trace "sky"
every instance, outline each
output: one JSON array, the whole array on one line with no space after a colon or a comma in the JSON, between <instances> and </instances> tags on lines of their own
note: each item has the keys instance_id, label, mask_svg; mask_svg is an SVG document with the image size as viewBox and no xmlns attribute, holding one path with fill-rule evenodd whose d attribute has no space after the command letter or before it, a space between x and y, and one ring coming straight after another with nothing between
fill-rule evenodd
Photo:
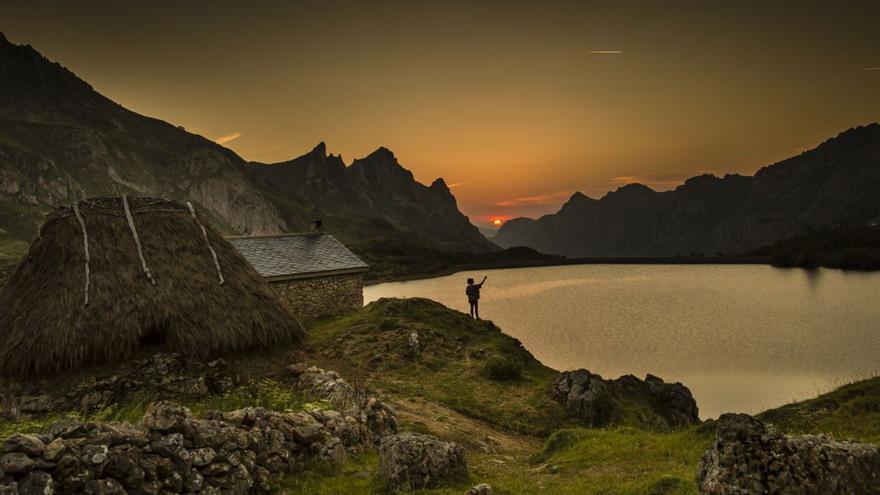
<instances>
[{"instance_id":1,"label":"sky","mask_svg":"<svg viewBox=\"0 0 880 495\"><path fill-rule=\"evenodd\" d=\"M12 42L31 44L49 58L65 65L104 95L137 112L166 120L225 145L248 160L272 163L303 155L321 141L348 163L384 145L424 184L440 176L450 185L462 211L478 226L518 216L536 216L556 211L576 190L595 198L633 181L661 190L672 189L688 177L704 173L754 173L758 168L797 154L850 127L880 120L880 18L877 1L721 2L650 1L572 2L469 1L346 2L329 0L309 2L150 1L0 2L0 29Z\"/></svg>"}]
</instances>

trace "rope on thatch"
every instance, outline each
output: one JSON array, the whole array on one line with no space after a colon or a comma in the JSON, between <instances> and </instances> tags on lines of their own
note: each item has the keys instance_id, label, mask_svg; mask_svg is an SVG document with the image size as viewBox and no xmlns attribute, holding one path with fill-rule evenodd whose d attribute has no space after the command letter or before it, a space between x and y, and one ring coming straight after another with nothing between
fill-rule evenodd
<instances>
[{"instance_id":1,"label":"rope on thatch","mask_svg":"<svg viewBox=\"0 0 880 495\"><path fill-rule=\"evenodd\" d=\"M142 268L146 276L150 281L152 285L157 285L150 270L147 265L143 254L142 247L130 210L127 195L123 195L122 197L125 214L137 248L138 255L142 265Z\"/></svg>"},{"instance_id":2,"label":"rope on thatch","mask_svg":"<svg viewBox=\"0 0 880 495\"><path fill-rule=\"evenodd\" d=\"M90 273L89 264L90 258L89 254L88 237L86 227L78 206L78 202L74 202L73 206L76 217L80 225L83 234L84 252L84 256L85 260L84 264L85 270L84 299L83 307L88 306L89 300L89 293Z\"/></svg>"},{"instance_id":3,"label":"rope on thatch","mask_svg":"<svg viewBox=\"0 0 880 495\"><path fill-rule=\"evenodd\" d=\"M210 243L205 227L199 220L196 214L196 212L192 204L188 200L186 203L193 218L200 228L206 244L212 256L213 262L217 271L219 279L219 284L223 285L225 281L222 272L217 255Z\"/></svg>"}]
</instances>

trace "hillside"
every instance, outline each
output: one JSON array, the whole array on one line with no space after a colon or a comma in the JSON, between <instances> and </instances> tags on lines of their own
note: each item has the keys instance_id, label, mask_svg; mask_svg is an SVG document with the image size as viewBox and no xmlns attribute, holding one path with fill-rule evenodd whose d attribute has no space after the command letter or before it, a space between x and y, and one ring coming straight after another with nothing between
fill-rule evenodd
<instances>
[{"instance_id":1,"label":"hillside","mask_svg":"<svg viewBox=\"0 0 880 495\"><path fill-rule=\"evenodd\" d=\"M492 241L503 247L528 246L543 252L574 257L665 256L701 254L740 254L811 230L838 225L866 225L880 216L880 124L853 128L800 155L760 169L754 176L728 175L720 178L710 175L694 177L672 191L658 192L639 184L627 185L596 200L576 192L558 212L536 219L514 219L504 224Z\"/></svg>"},{"instance_id":2,"label":"hillside","mask_svg":"<svg viewBox=\"0 0 880 495\"><path fill-rule=\"evenodd\" d=\"M495 249L459 211L453 196L440 178L429 187L418 183L385 147L346 168L340 157L326 156L323 145L303 157L277 165L250 164L230 150L172 124L134 113L105 97L60 64L48 60L29 45L14 45L0 34L0 254L21 255L50 207L87 197L127 194L156 196L193 201L223 232L255 234L303 230L314 218L326 218L329 230L344 239L397 238L403 233L413 233L418 240L439 249L467 252L485 252Z\"/></svg>"},{"instance_id":3,"label":"hillside","mask_svg":"<svg viewBox=\"0 0 880 495\"><path fill-rule=\"evenodd\" d=\"M125 368L96 368L30 384L20 384L20 389L56 393L66 402L70 396L80 407L19 419L0 419L0 438L19 432L40 432L64 414L95 421L138 422L151 402L159 398L179 400L200 417L217 417L211 410L230 411L251 405L288 413L329 405L327 401L299 391L289 379L288 364L295 362L336 370L360 390L377 394L395 408L401 430L427 433L462 444L466 450L471 473L467 483L423 491L434 495L462 494L469 485L487 481L501 494L557 493L562 494L697 494L694 479L701 454L713 443L715 421L662 432L638 423L613 424L602 428L585 428L550 399L550 384L559 374L538 362L514 339L500 332L491 322L478 322L431 301L384 299L352 315L313 322L305 349L280 348L268 353L234 355L209 363L178 361L166 354L132 362ZM880 436L877 405L880 395L877 378L850 384L816 398L764 412L757 417L788 433L827 433L834 437L876 442ZM367 452L336 466L312 465L280 482L279 490L293 494L382 494L375 453ZM521 365L519 377L500 378L490 372L494 359L510 359ZM418 349L410 343L413 332L420 336Z\"/></svg>"}]
</instances>

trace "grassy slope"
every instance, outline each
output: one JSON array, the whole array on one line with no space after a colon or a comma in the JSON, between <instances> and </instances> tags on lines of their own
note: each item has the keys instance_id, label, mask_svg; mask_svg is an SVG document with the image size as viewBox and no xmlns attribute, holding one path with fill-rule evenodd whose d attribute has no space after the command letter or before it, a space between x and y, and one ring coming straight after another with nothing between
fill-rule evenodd
<instances>
[{"instance_id":1,"label":"grassy slope","mask_svg":"<svg viewBox=\"0 0 880 495\"><path fill-rule=\"evenodd\" d=\"M566 494L696 494L694 478L700 456L711 444L714 434L712 421L675 432L655 432L628 426L599 429L578 428L547 395L547 388L557 372L541 365L513 339L502 334L489 322L477 322L428 300L382 300L353 315L312 323L305 355L294 349L279 349L272 352L228 357L230 370L256 383L224 396L188 403L197 414L211 408L229 410L248 405L260 405L274 409L299 409L308 400L294 393L280 380L285 365L303 357L312 364L339 371L349 380L371 388L394 402L403 430L426 432L464 444L467 449L472 483L489 482L498 493L519 494L543 493ZM880 442L880 377L846 386L818 398L768 411L760 417L788 433L828 433L837 437ZM318 466L281 482L282 493L301 494L370 494L382 490L375 476L378 460L373 453L334 468ZM484 365L492 355L504 355L522 361L523 374L519 380L497 381L489 378ZM139 419L151 397L142 397L94 415L92 419L132 421ZM31 421L0 422L0 438L17 431L37 431L58 416ZM409 335L418 332L422 349L417 357L407 352ZM461 494L467 484L423 492L434 494Z\"/></svg>"}]
</instances>

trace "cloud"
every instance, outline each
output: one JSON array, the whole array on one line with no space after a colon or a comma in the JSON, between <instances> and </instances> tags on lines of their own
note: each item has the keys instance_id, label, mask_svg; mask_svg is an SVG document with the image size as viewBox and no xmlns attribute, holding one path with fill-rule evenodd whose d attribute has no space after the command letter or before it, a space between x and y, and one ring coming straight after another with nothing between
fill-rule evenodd
<instances>
[{"instance_id":1,"label":"cloud","mask_svg":"<svg viewBox=\"0 0 880 495\"><path fill-rule=\"evenodd\" d=\"M557 202L566 198L574 192L570 190L565 190L552 193L537 195L521 197L508 200L504 200L494 203L494 206L499 206L506 207L526 205L539 205Z\"/></svg>"},{"instance_id":2,"label":"cloud","mask_svg":"<svg viewBox=\"0 0 880 495\"><path fill-rule=\"evenodd\" d=\"M880 67L866 67L862 69L865 71L880 71Z\"/></svg>"},{"instance_id":3,"label":"cloud","mask_svg":"<svg viewBox=\"0 0 880 495\"><path fill-rule=\"evenodd\" d=\"M214 142L220 145L224 145L229 142L230 142L242 136L240 132L235 132L228 135L221 136L214 139Z\"/></svg>"},{"instance_id":4,"label":"cloud","mask_svg":"<svg viewBox=\"0 0 880 495\"><path fill-rule=\"evenodd\" d=\"M459 187L470 183L468 180L467 182L463 182L447 184L447 187L451 189Z\"/></svg>"},{"instance_id":5,"label":"cloud","mask_svg":"<svg viewBox=\"0 0 880 495\"><path fill-rule=\"evenodd\" d=\"M607 55L612 55L623 54L623 50L592 50L588 53L592 54Z\"/></svg>"}]
</instances>

